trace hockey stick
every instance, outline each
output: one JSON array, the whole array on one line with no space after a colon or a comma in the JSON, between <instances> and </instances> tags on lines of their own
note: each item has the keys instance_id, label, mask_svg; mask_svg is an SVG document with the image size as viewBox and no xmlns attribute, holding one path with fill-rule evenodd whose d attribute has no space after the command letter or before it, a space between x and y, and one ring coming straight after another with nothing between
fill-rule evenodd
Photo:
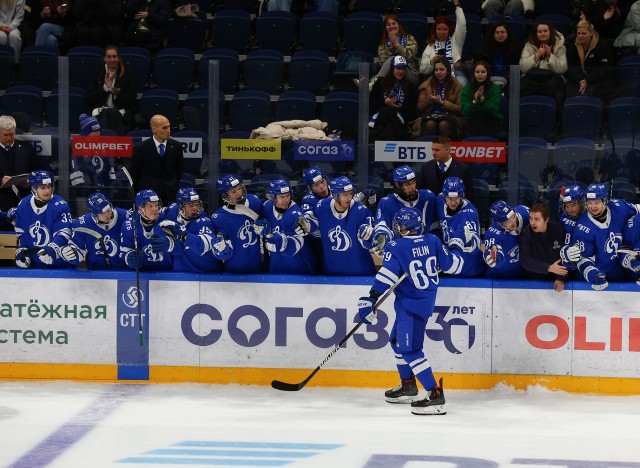
<instances>
[{"instance_id":1,"label":"hockey stick","mask_svg":"<svg viewBox=\"0 0 640 468\"><path fill-rule=\"evenodd\" d=\"M137 211L135 201L136 196L133 181L129 172L123 165L122 170L129 182L132 190L132 208L133 208L131 220L132 220L134 241L134 253L138 256L138 247L137 234L135 214ZM135 268L136 282L137 310L138 314L139 330L139 338L140 346L143 346L143 338L142 315L141 305L140 282L139 266Z\"/></svg>"},{"instance_id":2,"label":"hockey stick","mask_svg":"<svg viewBox=\"0 0 640 468\"><path fill-rule=\"evenodd\" d=\"M283 391L300 391L329 360L340 348L365 322L360 321L330 352L327 356L313 371L306 379L299 383L286 383L281 381L275 380L272 381L271 386L275 389ZM407 273L404 273L395 284L394 284L381 296L373 307L374 311L378 309L382 304L391 294L403 280L407 277Z\"/></svg>"},{"instance_id":3,"label":"hockey stick","mask_svg":"<svg viewBox=\"0 0 640 468\"><path fill-rule=\"evenodd\" d=\"M111 268L111 263L104 238L99 232L89 228L80 226L73 229L79 232L85 233L99 240L102 249L104 253L105 259L106 264L109 269Z\"/></svg>"}]
</instances>

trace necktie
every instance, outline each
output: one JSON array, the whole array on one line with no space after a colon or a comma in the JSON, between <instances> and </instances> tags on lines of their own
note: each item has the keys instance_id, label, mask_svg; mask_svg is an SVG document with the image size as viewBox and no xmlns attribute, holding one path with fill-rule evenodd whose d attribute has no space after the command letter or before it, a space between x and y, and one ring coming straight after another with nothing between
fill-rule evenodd
<instances>
[{"instance_id":1,"label":"necktie","mask_svg":"<svg viewBox=\"0 0 640 468\"><path fill-rule=\"evenodd\" d=\"M161 143L158 147L159 155L162 157L164 157L165 153L165 145Z\"/></svg>"},{"instance_id":2,"label":"necktie","mask_svg":"<svg viewBox=\"0 0 640 468\"><path fill-rule=\"evenodd\" d=\"M439 164L439 168L441 173L444 174L446 170L446 164L444 162L440 162Z\"/></svg>"}]
</instances>

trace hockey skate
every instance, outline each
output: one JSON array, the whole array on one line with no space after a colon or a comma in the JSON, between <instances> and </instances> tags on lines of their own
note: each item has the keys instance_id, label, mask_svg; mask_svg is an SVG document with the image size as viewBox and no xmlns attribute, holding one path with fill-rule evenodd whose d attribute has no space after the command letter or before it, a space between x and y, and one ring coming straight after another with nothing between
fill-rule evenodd
<instances>
[{"instance_id":1,"label":"hockey skate","mask_svg":"<svg viewBox=\"0 0 640 468\"><path fill-rule=\"evenodd\" d=\"M442 377L439 381L439 385L430 390L428 397L411 403L411 412L416 415L445 415L446 411L444 408L445 401L443 389L443 381Z\"/></svg>"},{"instance_id":2,"label":"hockey skate","mask_svg":"<svg viewBox=\"0 0 640 468\"><path fill-rule=\"evenodd\" d=\"M405 404L410 403L418 399L418 390L415 378L408 380L402 380L396 388L385 391L385 400L390 403L398 403Z\"/></svg>"}]
</instances>

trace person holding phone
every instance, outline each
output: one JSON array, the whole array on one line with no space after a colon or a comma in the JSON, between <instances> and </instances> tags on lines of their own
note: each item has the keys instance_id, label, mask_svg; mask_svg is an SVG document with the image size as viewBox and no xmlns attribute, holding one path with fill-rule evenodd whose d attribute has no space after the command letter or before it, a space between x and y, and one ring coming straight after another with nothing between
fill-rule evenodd
<instances>
[{"instance_id":1,"label":"person holding phone","mask_svg":"<svg viewBox=\"0 0 640 468\"><path fill-rule=\"evenodd\" d=\"M65 29L71 22L71 18L69 14L69 2L61 0L53 0L42 2L44 5L40 14L41 24L36 31L35 45L42 45L52 47L58 47Z\"/></svg>"},{"instance_id":2,"label":"person holding phone","mask_svg":"<svg viewBox=\"0 0 640 468\"><path fill-rule=\"evenodd\" d=\"M455 25L451 19L445 16L436 17L428 38L427 43L420 62L420 74L429 75L433 74L435 61L441 58L445 58L451 63L453 76L465 86L468 81L461 68L461 55L466 35L466 21L463 10L459 3L459 0L453 0L455 11L456 20Z\"/></svg>"},{"instance_id":3,"label":"person holding phone","mask_svg":"<svg viewBox=\"0 0 640 468\"><path fill-rule=\"evenodd\" d=\"M465 119L464 132L465 136L488 136L497 137L504 129L503 122L504 118L500 110L501 91L498 85L490 81L490 67L487 61L479 60L474 64L473 77L469 84L463 88L460 99L461 112Z\"/></svg>"}]
</instances>

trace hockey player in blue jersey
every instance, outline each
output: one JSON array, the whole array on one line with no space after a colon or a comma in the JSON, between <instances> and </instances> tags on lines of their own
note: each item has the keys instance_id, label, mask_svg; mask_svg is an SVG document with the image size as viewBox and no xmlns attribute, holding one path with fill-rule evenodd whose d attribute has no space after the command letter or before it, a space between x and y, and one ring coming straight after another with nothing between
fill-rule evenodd
<instances>
[{"instance_id":1,"label":"hockey player in blue jersey","mask_svg":"<svg viewBox=\"0 0 640 468\"><path fill-rule=\"evenodd\" d=\"M329 188L329 180L325 173L318 166L312 166L304 171L303 176L305 183L309 189L300 202L301 211L306 212L313 211L320 200L329 197L330 193Z\"/></svg>"},{"instance_id":2,"label":"hockey player in blue jersey","mask_svg":"<svg viewBox=\"0 0 640 468\"><path fill-rule=\"evenodd\" d=\"M608 199L608 187L600 183L590 185L587 189L585 197L587 210L578 220L574 233L574 246L580 249L580 258L577 264L579 272L594 290L602 290L608 286L608 281L620 281L624 279L624 272L618 254L618 250L622 245L622 236L628 219L638 213L638 207L623 200Z\"/></svg>"},{"instance_id":3,"label":"hockey player in blue jersey","mask_svg":"<svg viewBox=\"0 0 640 468\"><path fill-rule=\"evenodd\" d=\"M259 198L252 194L247 194L246 190L241 181L234 175L224 175L216 182L216 188L222 199L224 205L213 214L212 221L215 232L220 234L229 241L232 250L229 258L224 261L224 271L234 273L258 273L262 271L262 258L265 254L261 236L263 227L254 223L263 214L263 205Z\"/></svg>"},{"instance_id":4,"label":"hockey player in blue jersey","mask_svg":"<svg viewBox=\"0 0 640 468\"><path fill-rule=\"evenodd\" d=\"M580 251L578 247L574 245L573 236L574 230L578 220L585 210L585 191L580 185L568 185L561 190L560 199L560 204L562 211L560 218L560 222L564 225L565 235L564 247L560 250L560 256L565 267L571 270L575 270L577 263L580 259Z\"/></svg>"},{"instance_id":5,"label":"hockey player in blue jersey","mask_svg":"<svg viewBox=\"0 0 640 468\"><path fill-rule=\"evenodd\" d=\"M630 252L618 252L618 255L624 268L630 271L631 278L637 282L640 286L640 214L637 214L628 219L623 234L623 240L622 244L624 249Z\"/></svg>"},{"instance_id":6,"label":"hockey player in blue jersey","mask_svg":"<svg viewBox=\"0 0 640 468\"><path fill-rule=\"evenodd\" d=\"M331 196L320 201L309 218L311 225L311 232L319 231L322 242L323 273L330 275L342 275L347 271L352 275L375 275L375 266L369 250L372 246L373 226L373 216L368 209L353 199L354 189L352 182L344 175L331 180L330 184Z\"/></svg>"},{"instance_id":7,"label":"hockey player in blue jersey","mask_svg":"<svg viewBox=\"0 0 640 468\"><path fill-rule=\"evenodd\" d=\"M174 242L178 242L184 245L182 249L174 250L173 261L173 270L183 272L195 272L200 273L221 271L222 267L220 261L228 259L231 255L231 248L230 243L226 241L222 235L216 235L211 219L204 213L202 203L199 195L193 187L185 187L178 190L176 194L176 201L167 207L162 215L164 219L160 221L160 226L172 237ZM171 242L167 239L164 243L168 247Z\"/></svg>"},{"instance_id":8,"label":"hockey player in blue jersey","mask_svg":"<svg viewBox=\"0 0 640 468\"><path fill-rule=\"evenodd\" d=\"M479 221L477 209L470 201L464 198L464 185L460 177L448 177L443 184L442 193L437 196L436 207L442 235L442 240L449 249L456 249L464 260L464 268L455 275L465 277L473 277L483 274L485 264L480 248Z\"/></svg>"},{"instance_id":9,"label":"hockey player in blue jersey","mask_svg":"<svg viewBox=\"0 0 640 468\"><path fill-rule=\"evenodd\" d=\"M392 403L411 403L412 414L423 415L446 414L444 407L445 401L441 378L439 386L436 382L431 366L423 351L426 324L434 309L439 281L438 270L454 275L461 271L464 261L457 252L451 251L433 234L424 234L423 220L417 210L405 207L399 210L394 217L393 222L394 239L388 243L383 256L383 262L368 296L358 299L359 315L362 321L368 324L376 323L376 313L373 309L376 300L406 272L409 276L396 287L394 307L396 316L390 335L390 343L395 355L397 367L401 381L398 387L385 392L386 401ZM416 379L427 391L427 397L419 400Z\"/></svg>"},{"instance_id":10,"label":"hockey player in blue jersey","mask_svg":"<svg viewBox=\"0 0 640 468\"><path fill-rule=\"evenodd\" d=\"M49 172L42 170L30 172L29 181L31 193L19 202L15 214L15 229L19 246L16 250L16 266L23 268L35 267L44 268L61 268L70 266L62 257L61 249L68 244L71 235L72 219L67 202L59 196L54 194L53 176Z\"/></svg>"},{"instance_id":11,"label":"hockey player in blue jersey","mask_svg":"<svg viewBox=\"0 0 640 468\"><path fill-rule=\"evenodd\" d=\"M162 202L155 191L146 189L137 193L135 199L135 206L138 211L125 221L123 225L120 246L120 254L129 268L135 269L158 270L172 270L172 255L175 251L183 248L182 244L173 241L163 230L159 225ZM164 249L164 239L168 239L169 244L168 248ZM164 252L158 250L165 250Z\"/></svg>"},{"instance_id":12,"label":"hockey player in blue jersey","mask_svg":"<svg viewBox=\"0 0 640 468\"><path fill-rule=\"evenodd\" d=\"M87 207L89 212L74 221L72 238L68 245L62 248L62 255L65 260L72 265L78 265L81 261L85 260L87 268L91 270L112 269L122 269L126 265L121 257L119 247L123 223L127 217L127 211L121 208L114 208L109 199L100 192L95 192L87 198Z\"/></svg>"},{"instance_id":13,"label":"hockey player in blue jersey","mask_svg":"<svg viewBox=\"0 0 640 468\"><path fill-rule=\"evenodd\" d=\"M392 178L394 193L384 197L378 205L375 221L375 226L373 238L373 250L378 256L382 256L385 244L393 238L393 233L391 226L394 215L403 207L413 207L419 211L424 221L427 232L431 230L433 224L436 220L435 201L437 196L427 189L417 189L416 182L416 175L413 169L406 164L392 170Z\"/></svg>"},{"instance_id":14,"label":"hockey player in blue jersey","mask_svg":"<svg viewBox=\"0 0 640 468\"><path fill-rule=\"evenodd\" d=\"M292 199L292 189L287 179L275 179L270 182L268 193L269 200L264 205L264 219L267 224L269 233L265 236L266 248L269 253L269 269L270 273L293 274L314 274L315 259L307 240L310 236L305 236L299 230L300 219L303 215L299 207Z\"/></svg>"},{"instance_id":15,"label":"hockey player in blue jersey","mask_svg":"<svg viewBox=\"0 0 640 468\"><path fill-rule=\"evenodd\" d=\"M485 276L493 278L514 278L518 276L521 270L518 239L522 229L529 224L529 210L526 206L520 205L512 207L504 201L500 200L493 203L490 209L491 224L485 233L483 258L489 268L485 272Z\"/></svg>"}]
</instances>

